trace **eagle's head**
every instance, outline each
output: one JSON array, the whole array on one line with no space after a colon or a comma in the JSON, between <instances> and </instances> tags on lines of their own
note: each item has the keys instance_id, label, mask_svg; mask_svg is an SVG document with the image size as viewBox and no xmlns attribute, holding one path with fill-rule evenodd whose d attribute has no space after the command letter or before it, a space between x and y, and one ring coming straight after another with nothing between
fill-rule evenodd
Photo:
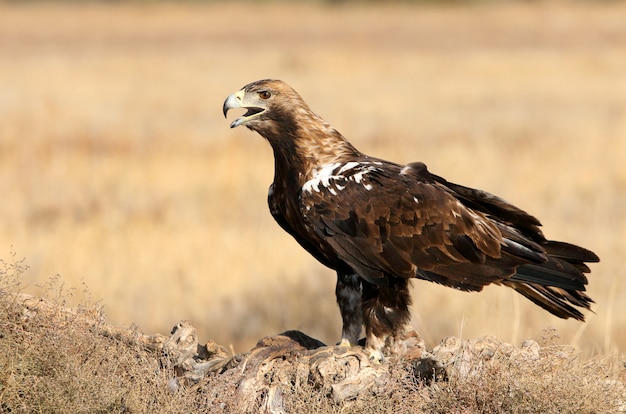
<instances>
[{"instance_id":1,"label":"eagle's head","mask_svg":"<svg viewBox=\"0 0 626 414\"><path fill-rule=\"evenodd\" d=\"M240 90L228 96L223 105L223 111L225 118L230 109L237 108L243 108L248 110L243 115L233 121L229 127L233 128L243 125L264 135L280 123L282 129L288 126L289 122L298 109L305 109L308 113L308 107L297 92L281 80L266 79L253 82L245 86Z\"/></svg>"},{"instance_id":2,"label":"eagle's head","mask_svg":"<svg viewBox=\"0 0 626 414\"><path fill-rule=\"evenodd\" d=\"M301 177L308 177L309 173L322 165L331 164L343 157L351 159L361 155L342 135L311 110L298 93L283 81L270 79L266 79L253 82L227 97L223 105L223 111L225 118L230 109L241 108L248 110L230 124L231 128L243 125L264 137L273 146L277 165L298 165L303 172Z\"/></svg>"}]
</instances>

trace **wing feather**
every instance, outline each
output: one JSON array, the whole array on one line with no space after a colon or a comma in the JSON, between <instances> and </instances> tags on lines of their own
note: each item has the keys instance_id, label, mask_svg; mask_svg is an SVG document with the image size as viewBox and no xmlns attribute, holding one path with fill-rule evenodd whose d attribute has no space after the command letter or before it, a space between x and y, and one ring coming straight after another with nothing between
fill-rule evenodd
<instances>
[{"instance_id":1,"label":"wing feather","mask_svg":"<svg viewBox=\"0 0 626 414\"><path fill-rule=\"evenodd\" d=\"M498 259L505 244L497 226L481 213L470 210L439 184L433 181L423 181L414 176L401 174L398 166L391 164L359 176L359 180L337 177L330 178L317 187L317 191L302 191L300 198L300 210L316 236L331 247L334 252L358 273L372 283L387 283L383 280L392 277L414 278L418 268L434 273L440 273L447 268L453 269L474 266L474 271L445 271L445 280L452 285L457 283L482 286L514 273L513 269L507 267L506 272L487 272L489 277L481 276L485 273L482 267L488 257ZM476 273L475 282L467 282L467 274Z\"/></svg>"}]
</instances>

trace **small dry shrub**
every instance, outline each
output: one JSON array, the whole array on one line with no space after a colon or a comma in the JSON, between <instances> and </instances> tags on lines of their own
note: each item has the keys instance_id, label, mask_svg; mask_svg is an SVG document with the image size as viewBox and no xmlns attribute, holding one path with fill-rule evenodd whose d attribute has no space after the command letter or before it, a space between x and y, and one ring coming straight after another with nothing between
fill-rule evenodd
<instances>
[{"instance_id":1,"label":"small dry shrub","mask_svg":"<svg viewBox=\"0 0 626 414\"><path fill-rule=\"evenodd\" d=\"M612 413L626 410L626 389L620 377L624 376L624 365L619 363L618 357L602 357L584 362L579 360L573 347L559 345L551 340L542 345L537 358L494 358L489 361L474 360L471 374L466 377L453 377L445 382L436 382L429 387L427 403L423 407L426 412L439 413Z\"/></svg>"},{"instance_id":2,"label":"small dry shrub","mask_svg":"<svg viewBox=\"0 0 626 414\"><path fill-rule=\"evenodd\" d=\"M20 304L19 287L19 278L25 267L22 261L6 262L0 260L0 412L101 413L174 412L190 411L194 402L193 398L187 398L183 392L173 393L167 388L171 373L159 368L159 357L125 341L103 335L91 325L84 322L102 313L97 305L86 305L70 312L60 305L69 294L61 288L56 289L50 312L34 312L27 310ZM48 287L51 293L58 285L53 280Z\"/></svg>"}]
</instances>

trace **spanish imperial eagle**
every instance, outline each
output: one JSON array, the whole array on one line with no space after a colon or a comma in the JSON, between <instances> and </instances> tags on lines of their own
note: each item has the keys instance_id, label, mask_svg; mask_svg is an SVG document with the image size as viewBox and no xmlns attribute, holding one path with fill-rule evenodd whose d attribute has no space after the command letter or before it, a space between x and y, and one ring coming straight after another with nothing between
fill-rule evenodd
<instances>
[{"instance_id":1,"label":"spanish imperial eagle","mask_svg":"<svg viewBox=\"0 0 626 414\"><path fill-rule=\"evenodd\" d=\"M366 347L373 359L381 360L383 349L405 329L410 319L409 279L422 279L465 291L478 291L492 283L512 288L556 316L584 321L584 316L577 307L589 309L593 300L584 293L589 269L585 262L599 262L598 258L593 252L571 244L546 239L539 228L540 222L526 212L487 192L455 184L429 172L424 164L419 162L402 165L366 155L360 152L335 129L313 112L295 90L280 80L261 80L249 84L226 98L223 107L224 117L232 108L246 108L247 112L232 122L230 128L243 125L264 137L272 147L275 160L274 182L269 187L268 201L271 214L281 227L296 239L299 244L323 264L337 272L336 296L343 322L341 345L357 344L363 324L366 332Z\"/></svg>"}]
</instances>

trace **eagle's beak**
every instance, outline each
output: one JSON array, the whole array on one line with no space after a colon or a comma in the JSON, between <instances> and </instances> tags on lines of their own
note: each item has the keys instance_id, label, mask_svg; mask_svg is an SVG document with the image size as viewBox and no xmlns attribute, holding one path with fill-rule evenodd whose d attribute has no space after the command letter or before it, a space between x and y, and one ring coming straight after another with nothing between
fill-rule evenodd
<instances>
[{"instance_id":1,"label":"eagle's beak","mask_svg":"<svg viewBox=\"0 0 626 414\"><path fill-rule=\"evenodd\" d=\"M245 93L243 89L228 96L224 102L223 107L223 113L226 118L229 110L235 108L244 108L249 110L245 114L240 117L236 119L230 124L230 128L234 128L241 125L245 124L249 119L260 113L264 111L265 108L257 107L259 106L249 105L244 103Z\"/></svg>"}]
</instances>

